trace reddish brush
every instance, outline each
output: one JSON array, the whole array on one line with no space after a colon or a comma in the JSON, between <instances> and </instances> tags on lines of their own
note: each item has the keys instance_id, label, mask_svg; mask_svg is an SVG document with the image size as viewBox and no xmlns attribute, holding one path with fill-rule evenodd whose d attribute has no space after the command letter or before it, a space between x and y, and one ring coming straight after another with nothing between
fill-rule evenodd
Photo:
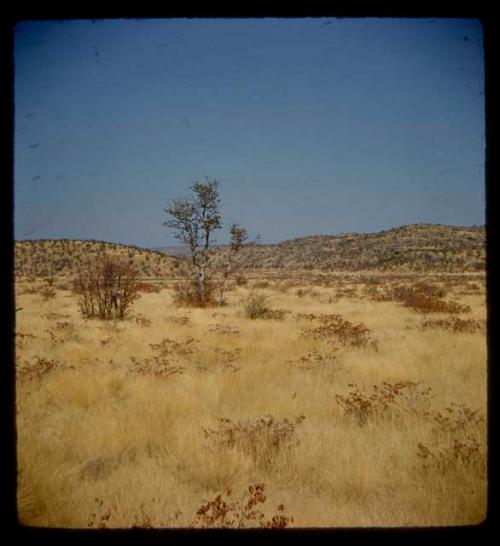
<instances>
[{"instance_id":1,"label":"reddish brush","mask_svg":"<svg viewBox=\"0 0 500 546\"><path fill-rule=\"evenodd\" d=\"M232 501L228 499L224 499L222 494L218 494L214 499L203 505L197 510L194 522L194 527L209 528L250 528L254 527L278 529L286 528L289 523L293 522L293 518L285 515L285 508L283 504L278 505L276 514L267 520L264 513L256 508L259 505L264 505L267 500L264 483L249 486L246 495L240 500ZM233 493L230 487L225 487L225 493L228 498Z\"/></svg>"}]
</instances>

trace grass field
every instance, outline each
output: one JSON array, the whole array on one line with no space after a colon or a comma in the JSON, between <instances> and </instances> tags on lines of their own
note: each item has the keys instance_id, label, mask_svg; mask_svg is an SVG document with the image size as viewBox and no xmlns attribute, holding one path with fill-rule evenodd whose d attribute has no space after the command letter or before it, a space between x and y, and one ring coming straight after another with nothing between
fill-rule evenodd
<instances>
[{"instance_id":1,"label":"grass field","mask_svg":"<svg viewBox=\"0 0 500 546\"><path fill-rule=\"evenodd\" d=\"M80 315L76 297L61 284L53 296L43 294L43 281L16 282L16 331L18 472L18 508L21 522L27 525L76 528L99 527L287 526L296 527L461 525L478 523L486 516L486 393L487 373L485 288L482 274L426 277L346 274L324 275L319 283L312 272L297 275L256 273L227 293L227 306L201 309L174 307L171 287L142 294L125 321L84 320ZM265 318L247 319L244 311L250 292L267 296L268 307L275 310ZM427 301L444 302L441 306L424 308L408 295L408 286L427 291Z\"/></svg>"}]
</instances>

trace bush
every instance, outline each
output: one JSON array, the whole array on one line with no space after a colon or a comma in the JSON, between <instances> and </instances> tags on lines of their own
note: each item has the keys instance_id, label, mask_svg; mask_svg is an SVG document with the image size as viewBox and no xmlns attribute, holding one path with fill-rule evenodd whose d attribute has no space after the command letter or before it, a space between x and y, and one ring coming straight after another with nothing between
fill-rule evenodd
<instances>
[{"instance_id":1,"label":"bush","mask_svg":"<svg viewBox=\"0 0 500 546\"><path fill-rule=\"evenodd\" d=\"M371 337L371 330L362 323L353 323L344 319L341 315L335 314L317 316L321 322L321 325L317 327L304 329L301 333L302 336L310 336L317 340L334 341L339 341L343 346L362 347L370 346L377 349L377 341Z\"/></svg>"},{"instance_id":2,"label":"bush","mask_svg":"<svg viewBox=\"0 0 500 546\"><path fill-rule=\"evenodd\" d=\"M354 418L361 427L375 420L381 420L385 417L396 416L395 410L406 412L417 413L419 408L426 408L430 405L431 388L411 381L403 381L395 383L384 382L380 385L372 385L371 389L353 384L349 384L350 392L346 395L335 394L335 400L343 408L344 416Z\"/></svg>"},{"instance_id":3,"label":"bush","mask_svg":"<svg viewBox=\"0 0 500 546\"><path fill-rule=\"evenodd\" d=\"M242 275L239 275L235 277L235 284L238 286L244 286L248 284L248 282L247 278Z\"/></svg>"},{"instance_id":4,"label":"bush","mask_svg":"<svg viewBox=\"0 0 500 546\"><path fill-rule=\"evenodd\" d=\"M461 319L453 315L448 318L437 320L424 320L421 325L422 329L425 330L435 328L446 330L457 333L473 333L477 331L484 331L485 326L484 322L472 319Z\"/></svg>"},{"instance_id":5,"label":"bush","mask_svg":"<svg viewBox=\"0 0 500 546\"><path fill-rule=\"evenodd\" d=\"M42 289L40 293L41 294L44 301L47 301L54 298L56 294L56 293L53 286L54 282L54 278L48 277L50 278L45 279L45 285Z\"/></svg>"},{"instance_id":6,"label":"bush","mask_svg":"<svg viewBox=\"0 0 500 546\"><path fill-rule=\"evenodd\" d=\"M417 453L422 463L421 469L425 471L436 470L442 473L448 471L456 471L460 474L466 472L475 474L480 477L486 476L487 450L485 443L486 435L486 417L478 410L473 410L465 404L456 404L452 403L450 407L446 407L443 411L435 411L430 414L434 425L432 429L433 437L432 444L425 445L419 441L417 448Z\"/></svg>"},{"instance_id":7,"label":"bush","mask_svg":"<svg viewBox=\"0 0 500 546\"><path fill-rule=\"evenodd\" d=\"M267 306L268 297L264 294L255 292L251 292L248 296L245 302L244 311L246 317L252 319L261 318L265 318L269 310Z\"/></svg>"},{"instance_id":8,"label":"bush","mask_svg":"<svg viewBox=\"0 0 500 546\"><path fill-rule=\"evenodd\" d=\"M205 282L204 293L204 299L200 300L199 289L197 279L194 278L183 282L179 282L175 285L174 298L174 303L178 306L199 307L201 308L215 306L216 304L216 293L214 283L207 279Z\"/></svg>"},{"instance_id":9,"label":"bush","mask_svg":"<svg viewBox=\"0 0 500 546\"><path fill-rule=\"evenodd\" d=\"M245 302L244 309L244 313L247 318L254 319L260 318L263 319L271 319L282 320L289 311L281 309L272 309L267 306L268 297L261 293L251 292Z\"/></svg>"},{"instance_id":10,"label":"bush","mask_svg":"<svg viewBox=\"0 0 500 546\"><path fill-rule=\"evenodd\" d=\"M282 456L290 451L298 442L295 432L297 427L306 419L303 415L290 419L277 419L270 415L254 421L247 421L237 422L227 418L219 418L219 429L203 429L206 438L212 440L217 447L229 449L237 449L246 455L251 457L256 464L269 468L275 465L282 460L278 456L280 452Z\"/></svg>"},{"instance_id":11,"label":"bush","mask_svg":"<svg viewBox=\"0 0 500 546\"><path fill-rule=\"evenodd\" d=\"M141 282L137 284L137 289L139 292L148 293L158 293L161 291L162 287L158 285L151 283L145 282Z\"/></svg>"},{"instance_id":12,"label":"bush","mask_svg":"<svg viewBox=\"0 0 500 546\"><path fill-rule=\"evenodd\" d=\"M471 312L470 306L460 304L455 302L449 302L441 299L444 294L443 290L424 283L417 283L410 287L396 287L394 291L394 299L402 303L402 305L420 313L454 313Z\"/></svg>"},{"instance_id":13,"label":"bush","mask_svg":"<svg viewBox=\"0 0 500 546\"><path fill-rule=\"evenodd\" d=\"M106 320L113 319L123 319L134 301L138 296L137 271L128 264L125 264L104 256L93 262L89 262L83 267L74 283L73 291L79 298L80 311L85 318L98 318Z\"/></svg>"},{"instance_id":14,"label":"bush","mask_svg":"<svg viewBox=\"0 0 500 546\"><path fill-rule=\"evenodd\" d=\"M195 528L254 528L283 529L293 522L293 518L285 515L285 506L281 504L277 506L275 514L266 520L266 515L260 510L256 508L259 504L263 505L268 500L265 491L267 485L263 483L248 486L248 494L240 500L232 500L228 499L232 494L232 489L227 485L225 489L226 499L220 494L197 510L194 524Z\"/></svg>"}]
</instances>

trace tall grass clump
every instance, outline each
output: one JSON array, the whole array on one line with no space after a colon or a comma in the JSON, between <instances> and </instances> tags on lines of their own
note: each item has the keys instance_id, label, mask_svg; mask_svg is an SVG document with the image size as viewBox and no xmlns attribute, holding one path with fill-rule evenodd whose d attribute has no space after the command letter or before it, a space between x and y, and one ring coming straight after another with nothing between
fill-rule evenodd
<instances>
[{"instance_id":1,"label":"tall grass clump","mask_svg":"<svg viewBox=\"0 0 500 546\"><path fill-rule=\"evenodd\" d=\"M279 309L271 309L268 305L269 298L265 294L258 292L250 292L245 301L244 306L244 314L246 318L253 319L283 319L285 315L286 311Z\"/></svg>"}]
</instances>

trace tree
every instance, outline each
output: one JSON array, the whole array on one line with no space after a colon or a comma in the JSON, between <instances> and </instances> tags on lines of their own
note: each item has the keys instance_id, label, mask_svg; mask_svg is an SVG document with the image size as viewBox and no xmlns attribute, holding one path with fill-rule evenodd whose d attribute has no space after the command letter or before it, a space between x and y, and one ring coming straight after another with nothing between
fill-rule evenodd
<instances>
[{"instance_id":1,"label":"tree","mask_svg":"<svg viewBox=\"0 0 500 546\"><path fill-rule=\"evenodd\" d=\"M220 209L221 202L218 189L218 181L214 179L207 179L206 183L196 182L192 183L190 187L192 194L188 197L172 198L164 211L170 218L162 224L173 231L175 238L187 246L190 252L191 262L196 271L197 303L205 304L209 296L207 289L208 270L210 263L210 246L213 241L213 233L222 227ZM232 270L232 258L246 240L247 235L245 229L234 223L231 227L231 243L230 262L222 274L222 278L219 288L219 303L223 304L226 281Z\"/></svg>"},{"instance_id":2,"label":"tree","mask_svg":"<svg viewBox=\"0 0 500 546\"><path fill-rule=\"evenodd\" d=\"M238 223L233 223L230 229L231 241L225 264L223 267L219 284L219 305L224 305L225 301L224 297L227 280L234 270L234 259L236 255L248 238L248 234L246 229L241 227Z\"/></svg>"}]
</instances>

